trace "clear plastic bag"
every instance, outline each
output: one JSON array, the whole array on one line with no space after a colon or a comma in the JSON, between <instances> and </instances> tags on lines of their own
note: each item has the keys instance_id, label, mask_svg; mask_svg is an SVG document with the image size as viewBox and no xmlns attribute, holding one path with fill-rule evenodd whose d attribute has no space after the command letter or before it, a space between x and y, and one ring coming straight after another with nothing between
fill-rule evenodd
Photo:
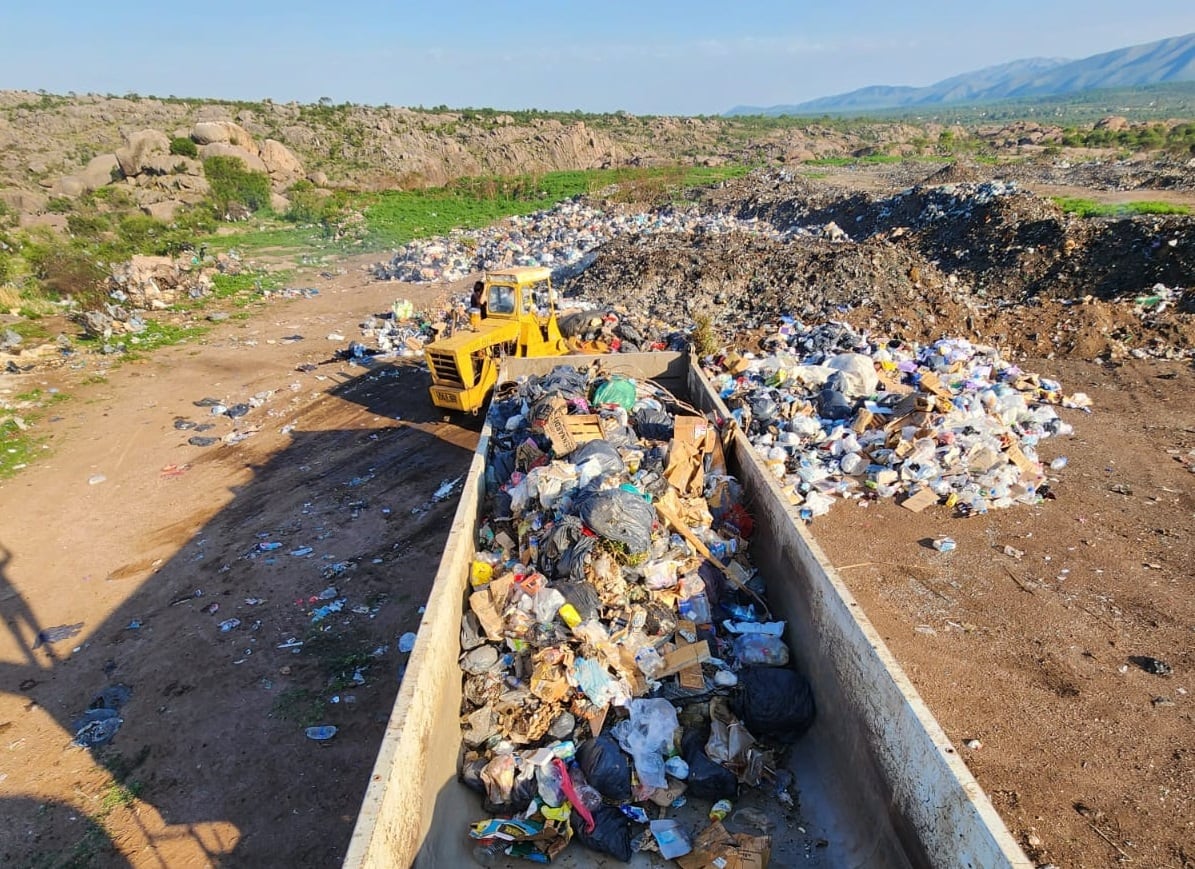
<instances>
[{"instance_id":1,"label":"clear plastic bag","mask_svg":"<svg viewBox=\"0 0 1195 869\"><path fill-rule=\"evenodd\" d=\"M789 650L787 644L780 638L759 633L747 633L736 638L733 645L734 654L741 663L749 665L784 666L789 662Z\"/></svg>"}]
</instances>

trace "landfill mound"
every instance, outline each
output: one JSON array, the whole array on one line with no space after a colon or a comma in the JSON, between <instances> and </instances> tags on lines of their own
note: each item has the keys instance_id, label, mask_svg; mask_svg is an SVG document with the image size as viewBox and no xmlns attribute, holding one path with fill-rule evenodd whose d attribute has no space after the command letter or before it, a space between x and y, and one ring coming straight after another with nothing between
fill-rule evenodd
<instances>
[{"instance_id":1,"label":"landfill mound","mask_svg":"<svg viewBox=\"0 0 1195 869\"><path fill-rule=\"evenodd\" d=\"M610 305L620 304L662 319L711 313L725 335L760 326L782 312L811 319L841 319L904 339L925 340L951 333L992 340L1025 353L1113 357L1133 352L1172 357L1188 353L1195 333L1190 315L1195 309L1195 219L1179 216L1084 220L1066 217L1054 204L1000 181L918 187L881 199L774 172L754 174L708 193L702 206L728 212L741 222L772 225L781 234L676 234L618 238L599 248L590 267L569 285L569 293Z\"/></svg>"}]
</instances>

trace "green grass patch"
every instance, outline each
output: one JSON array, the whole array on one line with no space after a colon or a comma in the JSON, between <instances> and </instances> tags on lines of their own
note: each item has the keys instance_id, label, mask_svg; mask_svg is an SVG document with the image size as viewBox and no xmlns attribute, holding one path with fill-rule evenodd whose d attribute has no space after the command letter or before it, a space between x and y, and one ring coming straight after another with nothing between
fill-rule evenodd
<instances>
[{"instance_id":1,"label":"green grass patch","mask_svg":"<svg viewBox=\"0 0 1195 869\"><path fill-rule=\"evenodd\" d=\"M208 331L207 327L198 325L183 325L168 323L152 320L147 320L145 330L139 334L128 336L128 344L139 352L148 352L161 347L176 345L202 336Z\"/></svg>"},{"instance_id":2,"label":"green grass patch","mask_svg":"<svg viewBox=\"0 0 1195 869\"><path fill-rule=\"evenodd\" d=\"M875 154L860 157L844 156L837 156L818 158L804 161L804 165L842 167L856 165L874 165L899 163L908 159L915 159L897 155L879 154Z\"/></svg>"},{"instance_id":3,"label":"green grass patch","mask_svg":"<svg viewBox=\"0 0 1195 869\"><path fill-rule=\"evenodd\" d=\"M1052 201L1065 212L1085 218L1098 217L1126 217L1142 215L1188 215L1192 213L1190 206L1172 203L1142 200L1125 203L1101 203L1091 199L1075 197L1053 197Z\"/></svg>"},{"instance_id":4,"label":"green grass patch","mask_svg":"<svg viewBox=\"0 0 1195 869\"><path fill-rule=\"evenodd\" d=\"M100 810L101 816L105 816L117 808L133 806L143 789L142 784L135 780L130 780L126 783L112 782L100 795Z\"/></svg>"},{"instance_id":5,"label":"green grass patch","mask_svg":"<svg viewBox=\"0 0 1195 869\"><path fill-rule=\"evenodd\" d=\"M46 438L35 435L27 428L23 430L14 418L0 419L0 479L9 479L44 453L43 447Z\"/></svg>"},{"instance_id":6,"label":"green grass patch","mask_svg":"<svg viewBox=\"0 0 1195 869\"><path fill-rule=\"evenodd\" d=\"M61 391L49 392L36 388L27 392L17 394L14 397L16 401L34 404L41 408L64 402L70 400L70 395Z\"/></svg>"},{"instance_id":7,"label":"green grass patch","mask_svg":"<svg viewBox=\"0 0 1195 869\"><path fill-rule=\"evenodd\" d=\"M131 361L143 358L145 354L165 346L177 345L202 336L208 332L208 326L194 324L186 325L167 323L155 320L146 320L146 327L141 333L114 336L106 342L100 338L83 336L78 339L80 343L96 348L104 344L109 344L121 348L121 354L116 361Z\"/></svg>"},{"instance_id":8,"label":"green grass patch","mask_svg":"<svg viewBox=\"0 0 1195 869\"><path fill-rule=\"evenodd\" d=\"M750 168L745 166L721 167L662 167L646 169L629 168L610 170L567 171L504 178L488 177L460 179L445 187L418 190L390 191L362 198L367 227L366 244L372 248L394 247L419 238L446 234L455 229L481 228L508 216L529 214L579 195L617 193L620 200L653 204L681 199L687 190L746 174Z\"/></svg>"},{"instance_id":9,"label":"green grass patch","mask_svg":"<svg viewBox=\"0 0 1195 869\"><path fill-rule=\"evenodd\" d=\"M51 335L46 326L35 319L24 319L3 328L10 329L20 335L24 341L32 343L50 341Z\"/></svg>"},{"instance_id":10,"label":"green grass patch","mask_svg":"<svg viewBox=\"0 0 1195 869\"><path fill-rule=\"evenodd\" d=\"M326 702L318 693L306 688L291 688L279 694L275 700L268 717L294 722L303 728L322 724Z\"/></svg>"}]
</instances>

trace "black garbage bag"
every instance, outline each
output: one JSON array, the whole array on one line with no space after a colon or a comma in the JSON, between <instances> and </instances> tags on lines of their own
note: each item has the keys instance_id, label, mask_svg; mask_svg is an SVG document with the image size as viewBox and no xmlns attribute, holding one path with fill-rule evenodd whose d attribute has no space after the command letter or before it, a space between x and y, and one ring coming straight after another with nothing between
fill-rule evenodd
<instances>
[{"instance_id":1,"label":"black garbage bag","mask_svg":"<svg viewBox=\"0 0 1195 869\"><path fill-rule=\"evenodd\" d=\"M846 381L844 375L840 372L836 372L827 379L825 386L818 394L817 399L818 415L824 419L835 420L842 420L850 418L854 412L854 404L846 395Z\"/></svg>"},{"instance_id":2,"label":"black garbage bag","mask_svg":"<svg viewBox=\"0 0 1195 869\"><path fill-rule=\"evenodd\" d=\"M734 773L709 758L705 752L705 745L709 737L708 728L703 731L697 728L688 729L682 739L681 749L682 755L689 767L688 787L687 794L701 799L716 800L737 798L738 781Z\"/></svg>"},{"instance_id":3,"label":"black garbage bag","mask_svg":"<svg viewBox=\"0 0 1195 869\"><path fill-rule=\"evenodd\" d=\"M810 728L815 716L815 702L809 682L803 675L791 669L771 667L746 667L739 674L739 691L734 702L734 711L753 735L788 744L794 743Z\"/></svg>"},{"instance_id":4,"label":"black garbage bag","mask_svg":"<svg viewBox=\"0 0 1195 869\"><path fill-rule=\"evenodd\" d=\"M516 469L516 450L494 450L491 455L490 462L487 468L487 475L492 471L496 483L500 486L508 483Z\"/></svg>"},{"instance_id":5,"label":"black garbage bag","mask_svg":"<svg viewBox=\"0 0 1195 869\"><path fill-rule=\"evenodd\" d=\"M566 515L556 525L541 545L541 563L546 564L545 572L555 578L564 579L570 577L578 581L583 580L586 559L596 539L585 535L583 523L576 516Z\"/></svg>"},{"instance_id":6,"label":"black garbage bag","mask_svg":"<svg viewBox=\"0 0 1195 869\"><path fill-rule=\"evenodd\" d=\"M750 400L750 406L753 417L763 423L769 422L775 418L779 412L779 406L775 399L767 392L763 392L754 396Z\"/></svg>"},{"instance_id":7,"label":"black garbage bag","mask_svg":"<svg viewBox=\"0 0 1195 869\"><path fill-rule=\"evenodd\" d=\"M616 448L621 447L633 447L639 445L639 439L634 430L628 425L611 425L609 419L604 419L602 427L604 442Z\"/></svg>"},{"instance_id":8,"label":"black garbage bag","mask_svg":"<svg viewBox=\"0 0 1195 869\"><path fill-rule=\"evenodd\" d=\"M626 466L616 448L605 440L601 439L596 439L587 442L576 448L569 456L569 461L579 466L591 459L596 459L599 463L603 474L621 474L626 470Z\"/></svg>"},{"instance_id":9,"label":"black garbage bag","mask_svg":"<svg viewBox=\"0 0 1195 869\"><path fill-rule=\"evenodd\" d=\"M635 427L640 437L650 440L668 441L672 439L674 431L674 419L666 410L645 406L636 411L634 421Z\"/></svg>"},{"instance_id":10,"label":"black garbage bag","mask_svg":"<svg viewBox=\"0 0 1195 869\"><path fill-rule=\"evenodd\" d=\"M567 338L580 337L601 330L604 320L602 312L598 311L578 311L568 313L558 317L558 325L563 336Z\"/></svg>"},{"instance_id":11,"label":"black garbage bag","mask_svg":"<svg viewBox=\"0 0 1195 869\"><path fill-rule=\"evenodd\" d=\"M509 493L503 490L498 490L493 495L491 507L491 516L496 521L510 521L513 517L512 499Z\"/></svg>"},{"instance_id":12,"label":"black garbage bag","mask_svg":"<svg viewBox=\"0 0 1195 869\"><path fill-rule=\"evenodd\" d=\"M579 516L586 525L600 536L624 544L632 554L647 552L651 546L651 532L654 521L654 510L639 494L619 488L594 492L588 491L579 496L575 504Z\"/></svg>"},{"instance_id":13,"label":"black garbage bag","mask_svg":"<svg viewBox=\"0 0 1195 869\"><path fill-rule=\"evenodd\" d=\"M480 774L488 762L485 758L479 758L471 763L464 765L458 775L458 780L466 786L482 795L483 811L490 814L509 817L525 811L533 799L538 796L538 787L534 772L535 767L528 763L520 768L508 802L502 803L494 803L489 800L486 785Z\"/></svg>"},{"instance_id":14,"label":"black garbage bag","mask_svg":"<svg viewBox=\"0 0 1195 869\"><path fill-rule=\"evenodd\" d=\"M577 817L574 821L574 836L581 844L592 850L609 855L622 862L629 863L632 858L631 832L630 821L617 807L602 805L592 813L595 823L593 832L586 832L586 824Z\"/></svg>"},{"instance_id":15,"label":"black garbage bag","mask_svg":"<svg viewBox=\"0 0 1195 869\"><path fill-rule=\"evenodd\" d=\"M494 401L491 405L490 412L490 420L494 428L499 431L504 431L509 420L523 412L523 400L517 396Z\"/></svg>"},{"instance_id":16,"label":"black garbage bag","mask_svg":"<svg viewBox=\"0 0 1195 869\"><path fill-rule=\"evenodd\" d=\"M580 744L576 751L576 760L588 784L600 793L603 798L622 803L629 800L631 796L631 776L629 762L616 741L608 735L599 735Z\"/></svg>"},{"instance_id":17,"label":"black garbage bag","mask_svg":"<svg viewBox=\"0 0 1195 869\"><path fill-rule=\"evenodd\" d=\"M575 367L566 365L558 365L547 374L536 382L537 399L543 396L557 395L566 398L586 398L588 391L587 375Z\"/></svg>"},{"instance_id":18,"label":"black garbage bag","mask_svg":"<svg viewBox=\"0 0 1195 869\"><path fill-rule=\"evenodd\" d=\"M563 595L567 602L575 608L583 621L598 618L600 614L600 599L594 586L586 580L578 581L565 581L553 583L553 587Z\"/></svg>"},{"instance_id":19,"label":"black garbage bag","mask_svg":"<svg viewBox=\"0 0 1195 869\"><path fill-rule=\"evenodd\" d=\"M585 581L585 570L592 550L597 541L594 537L583 536L574 543L560 558L555 564L553 572L559 578L567 577L575 581Z\"/></svg>"},{"instance_id":20,"label":"black garbage bag","mask_svg":"<svg viewBox=\"0 0 1195 869\"><path fill-rule=\"evenodd\" d=\"M617 333L624 341L634 343L632 344L640 345L644 342L644 338L641 332L631 324L621 320L617 328Z\"/></svg>"}]
</instances>

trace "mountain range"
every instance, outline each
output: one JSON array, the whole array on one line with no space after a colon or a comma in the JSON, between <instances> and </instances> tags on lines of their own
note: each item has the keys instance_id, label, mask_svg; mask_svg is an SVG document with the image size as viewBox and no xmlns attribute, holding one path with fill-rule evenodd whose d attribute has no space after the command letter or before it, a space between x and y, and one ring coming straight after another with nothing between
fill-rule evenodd
<instances>
[{"instance_id":1,"label":"mountain range","mask_svg":"<svg viewBox=\"0 0 1195 869\"><path fill-rule=\"evenodd\" d=\"M1195 81L1195 33L1128 47L1076 60L1057 58L1034 58L1018 60L954 76L925 87L874 85L797 104L766 107L739 106L727 111L727 115L799 115L972 104L1000 100L1053 96L1106 88L1120 88L1169 82Z\"/></svg>"}]
</instances>

